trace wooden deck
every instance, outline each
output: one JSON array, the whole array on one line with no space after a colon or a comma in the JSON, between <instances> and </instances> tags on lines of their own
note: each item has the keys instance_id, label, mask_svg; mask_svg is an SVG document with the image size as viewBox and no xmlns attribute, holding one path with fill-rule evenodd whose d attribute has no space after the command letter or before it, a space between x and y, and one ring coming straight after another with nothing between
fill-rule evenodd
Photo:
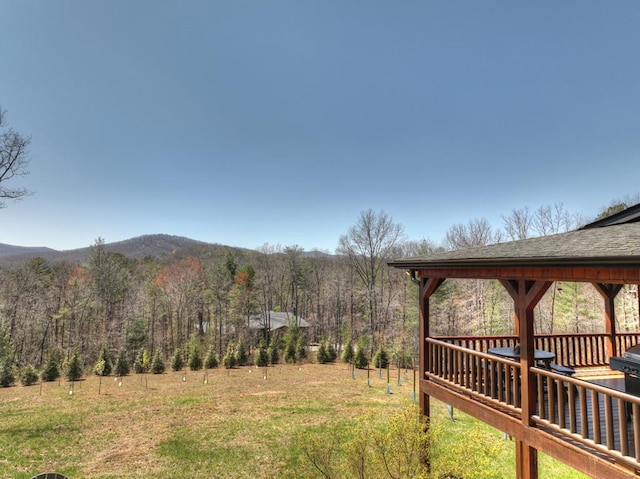
<instances>
[{"instance_id":1,"label":"wooden deck","mask_svg":"<svg viewBox=\"0 0 640 479\"><path fill-rule=\"evenodd\" d=\"M569 390L570 385L564 382L561 386L564 403L560 404L557 400L557 390L554 398L550 401L550 394L545 391L544 406L548 418L550 405L555 410L555 422L564 427L574 422L573 432L584 438L592 438L598 435L598 424L600 429L599 434L600 440L596 441L608 443L610 449L624 452L624 456L634 452L636 444L632 408L629 403L617 401L609 401L609 397L605 394L595 394L583 401L578 390L574 390L572 395ZM621 393L625 392L624 376L614 371L604 371L597 376L583 376L581 379L589 383ZM559 418L559 414L563 414L563 418ZM578 418L585 418L579 422ZM597 400L588 400L596 397ZM602 425L605 425L604 432Z\"/></svg>"},{"instance_id":2,"label":"wooden deck","mask_svg":"<svg viewBox=\"0 0 640 479\"><path fill-rule=\"evenodd\" d=\"M623 451L625 455L640 458L640 436L639 421L634 421L632 404L627 402L613 400L610 405L611 410L610 416L619 420L612 422L612 438L611 449ZM576 415L581 417L593 418L585 424L577 426L577 433L585 437L590 436L590 431L582 428L592 428L595 423L606 424L608 407L607 402L608 396L604 394L598 394L597 411L594 411L594 403L586 401L586 414L582 414L581 408L585 406L577 395L573 398ZM625 394L625 384L624 375L617 372L618 371L604 371L600 377L584 377L583 380L595 385ZM569 408L565 408L565 420L569 421ZM599 418L596 422L595 418L596 413Z\"/></svg>"},{"instance_id":3,"label":"wooden deck","mask_svg":"<svg viewBox=\"0 0 640 479\"><path fill-rule=\"evenodd\" d=\"M421 392L445 402L517 438L539 451L552 456L594 477L637 477L636 471L640 469L640 398L626 393L623 374L604 368L578 368L575 377L568 377L543 368L531 367L531 374L535 396L533 408L529 407L529 418L523 407L523 380L520 363L430 338L428 338L429 367L421 384Z\"/></svg>"}]
</instances>

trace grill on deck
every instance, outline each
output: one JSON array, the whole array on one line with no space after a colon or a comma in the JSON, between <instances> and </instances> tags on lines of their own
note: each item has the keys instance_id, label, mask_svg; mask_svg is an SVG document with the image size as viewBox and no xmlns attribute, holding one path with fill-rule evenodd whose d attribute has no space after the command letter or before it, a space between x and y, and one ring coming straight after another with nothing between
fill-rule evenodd
<instances>
[{"instance_id":1,"label":"grill on deck","mask_svg":"<svg viewBox=\"0 0 640 479\"><path fill-rule=\"evenodd\" d=\"M614 357L610 358L610 368L616 370L623 372L625 375L625 391L630 394L640 396L640 343L626 350L622 357Z\"/></svg>"}]
</instances>

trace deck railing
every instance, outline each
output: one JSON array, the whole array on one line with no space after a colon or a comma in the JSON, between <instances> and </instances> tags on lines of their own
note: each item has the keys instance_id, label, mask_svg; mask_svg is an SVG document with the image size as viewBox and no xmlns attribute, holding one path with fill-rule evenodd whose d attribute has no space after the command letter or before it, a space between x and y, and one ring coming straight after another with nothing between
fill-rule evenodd
<instances>
[{"instance_id":1,"label":"deck railing","mask_svg":"<svg viewBox=\"0 0 640 479\"><path fill-rule=\"evenodd\" d=\"M509 410L515 414L520 414L520 397L517 393L520 389L520 363L434 339L427 338L430 367L425 373L427 378L436 380L458 390L462 389L466 394Z\"/></svg>"},{"instance_id":2,"label":"deck railing","mask_svg":"<svg viewBox=\"0 0 640 479\"><path fill-rule=\"evenodd\" d=\"M625 351L631 347L635 345L640 344L640 333L618 333L616 336L616 346L617 350L620 355Z\"/></svg>"},{"instance_id":3,"label":"deck railing","mask_svg":"<svg viewBox=\"0 0 640 479\"><path fill-rule=\"evenodd\" d=\"M537 383L537 415L533 417L534 423L548 428L571 441L579 443L613 458L618 462L634 469L640 468L640 398L609 388L592 383L560 375L538 368L532 368Z\"/></svg>"},{"instance_id":4,"label":"deck railing","mask_svg":"<svg viewBox=\"0 0 640 479\"><path fill-rule=\"evenodd\" d=\"M532 371L536 390L535 415L531 417L536 426L575 443L581 444L598 453L604 454L633 469L640 469L640 398L590 382L558 374L548 370L534 367ZM426 349L429 367L425 373L425 377L482 402L487 405L521 418L521 376L520 363L488 354L484 352L455 344L448 340L426 338ZM509 346L512 338L493 338L474 338L487 340L482 347ZM475 341L468 342L466 338L462 343L479 346Z\"/></svg>"},{"instance_id":5,"label":"deck railing","mask_svg":"<svg viewBox=\"0 0 640 479\"><path fill-rule=\"evenodd\" d=\"M556 355L555 363L571 367L589 367L606 366L610 362L606 351L606 343L608 335L604 333L586 333L584 334L547 334L535 336L535 348L552 352ZM518 337L514 335L501 335L499 336L438 336L437 339L448 343L486 353L490 348L499 347L514 347L518 342ZM640 333L617 333L616 338L616 344L617 354L622 355L629 347L640 343Z\"/></svg>"}]
</instances>

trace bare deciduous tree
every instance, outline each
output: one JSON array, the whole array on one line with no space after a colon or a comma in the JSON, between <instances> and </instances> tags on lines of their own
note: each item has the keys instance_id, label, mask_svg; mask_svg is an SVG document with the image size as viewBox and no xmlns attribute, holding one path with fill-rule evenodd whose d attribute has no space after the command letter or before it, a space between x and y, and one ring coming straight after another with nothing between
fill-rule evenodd
<instances>
[{"instance_id":1,"label":"bare deciduous tree","mask_svg":"<svg viewBox=\"0 0 640 479\"><path fill-rule=\"evenodd\" d=\"M469 247L489 245L500 242L502 238L499 231L494 231L486 218L477 218L469 221L467 224L455 224L446 231L446 241L451 249L460 249Z\"/></svg>"},{"instance_id":2,"label":"bare deciduous tree","mask_svg":"<svg viewBox=\"0 0 640 479\"><path fill-rule=\"evenodd\" d=\"M22 187L7 187L3 184L17 176L23 176L29 173L27 169L30 160L28 150L31 139L18 133L6 125L6 112L0 108L0 209L6 206L4 199L10 199L17 200L29 194L29 191Z\"/></svg>"},{"instance_id":3,"label":"bare deciduous tree","mask_svg":"<svg viewBox=\"0 0 640 479\"><path fill-rule=\"evenodd\" d=\"M361 212L357 223L349 229L348 234L341 236L339 241L338 252L347 256L355 271L362 281L366 289L370 326L372 353L374 349L378 327L378 299L377 288L382 268L386 267L386 262L395 246L403 237L403 229L402 225L394 223L392 218L383 211L375 212L371 209Z\"/></svg>"},{"instance_id":4,"label":"bare deciduous tree","mask_svg":"<svg viewBox=\"0 0 640 479\"><path fill-rule=\"evenodd\" d=\"M464 292L460 295L461 301L456 307L465 325L485 332L490 330L491 290L489 282L485 280L455 280L455 287L457 291ZM501 232L494 230L486 218L476 218L465 224L457 224L448 229L446 233L446 241L450 248L455 250L465 248L483 246L500 242L502 238Z\"/></svg>"},{"instance_id":5,"label":"bare deciduous tree","mask_svg":"<svg viewBox=\"0 0 640 479\"><path fill-rule=\"evenodd\" d=\"M528 238L530 236L530 232L533 222L533 218L529 211L528 206L521 209L513 209L510 215L502 215L501 217L504 223L505 230L510 238L512 240L516 240Z\"/></svg>"},{"instance_id":6,"label":"bare deciduous tree","mask_svg":"<svg viewBox=\"0 0 640 479\"><path fill-rule=\"evenodd\" d=\"M445 250L444 248L433 241L429 239L423 238L422 240L416 241L406 241L398 246L398 257L422 256L432 254L432 253Z\"/></svg>"},{"instance_id":7,"label":"bare deciduous tree","mask_svg":"<svg viewBox=\"0 0 640 479\"><path fill-rule=\"evenodd\" d=\"M573 222L571 216L562 203L557 203L552 206L547 205L539 207L536 211L533 218L533 229L541 236L559 233L569 231L573 226Z\"/></svg>"}]
</instances>

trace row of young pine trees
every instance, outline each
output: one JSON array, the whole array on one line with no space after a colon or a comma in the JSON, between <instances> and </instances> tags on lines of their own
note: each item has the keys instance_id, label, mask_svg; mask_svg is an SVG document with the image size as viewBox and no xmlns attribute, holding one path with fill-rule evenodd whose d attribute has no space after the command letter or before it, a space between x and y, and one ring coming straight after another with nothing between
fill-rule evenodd
<instances>
[{"instance_id":1,"label":"row of young pine trees","mask_svg":"<svg viewBox=\"0 0 640 479\"><path fill-rule=\"evenodd\" d=\"M281 359L288 364L308 360L308 352L305 337L300 331L290 330L284 336L274 335L269 343L261 339L251 355L244 341L230 342L220 361L215 348L210 347L203 356L201 343L195 335L183 348L178 348L170 359L171 371L179 371L187 367L193 371L217 368L221 363L226 369L253 364L258 367L265 367L279 363ZM76 351L65 361L59 352L53 350L48 353L47 360L39 373L32 365L28 365L19 372L5 360L0 365L0 387L8 387L14 385L18 379L23 386L35 385L39 379L45 382L56 381L63 376L70 381L79 381L85 372L82 359ZM131 365L126 350L121 348L115 360L104 346L92 370L94 375L123 377L131 373ZM137 354L132 366L135 373L163 374L167 367L159 349L151 353L143 348ZM361 339L355 349L351 341L347 341L340 357L342 361L360 369L368 368L370 363L366 355L366 341ZM321 364L332 363L338 359L338 353L333 342L328 339L319 343L316 355L316 361ZM380 348L373 357L373 367L385 369L389 363L389 355L384 348Z\"/></svg>"}]
</instances>

